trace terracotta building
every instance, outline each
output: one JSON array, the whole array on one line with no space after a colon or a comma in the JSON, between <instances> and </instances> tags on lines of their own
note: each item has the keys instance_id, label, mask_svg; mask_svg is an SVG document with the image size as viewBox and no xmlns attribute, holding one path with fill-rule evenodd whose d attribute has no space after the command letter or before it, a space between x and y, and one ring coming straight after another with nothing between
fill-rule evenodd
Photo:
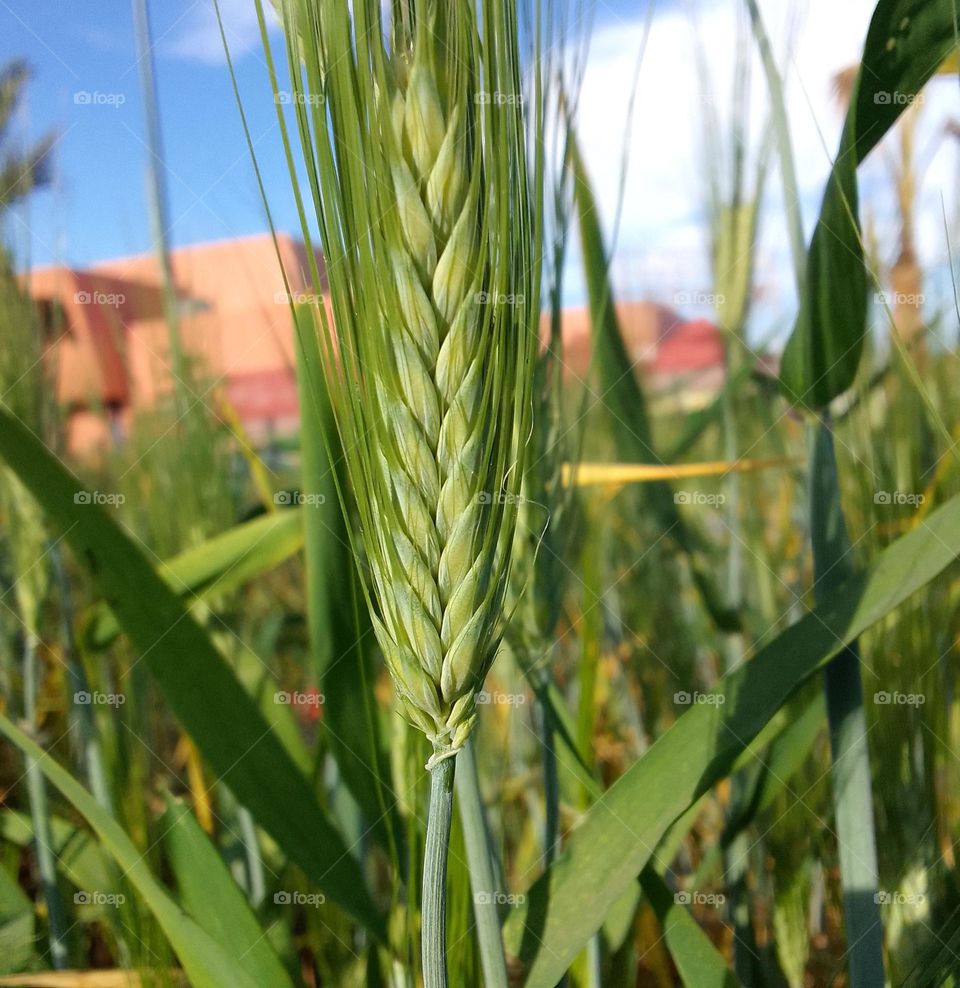
<instances>
[{"instance_id":1,"label":"terracotta building","mask_svg":"<svg viewBox=\"0 0 960 988\"><path fill-rule=\"evenodd\" d=\"M200 378L190 378L195 397L218 409L226 401L255 442L296 431L298 410L294 363L293 328L287 293L306 298L311 291L306 250L300 242L284 235L277 239L287 286L270 235L261 235L177 249L170 256L182 346L201 370ZM95 264L82 270L59 266L37 269L28 276L29 291L39 304L52 338L59 400L69 414L69 449L79 456L123 438L136 411L153 406L172 386L170 350L159 265L152 254ZM622 304L618 310L630 358L642 368L653 396L675 392L696 405L718 388L723 376L723 348L716 328L706 321L686 321L666 307L646 302ZM563 312L563 333L569 374L584 377L589 367L589 311L574 307Z\"/></svg>"}]
</instances>

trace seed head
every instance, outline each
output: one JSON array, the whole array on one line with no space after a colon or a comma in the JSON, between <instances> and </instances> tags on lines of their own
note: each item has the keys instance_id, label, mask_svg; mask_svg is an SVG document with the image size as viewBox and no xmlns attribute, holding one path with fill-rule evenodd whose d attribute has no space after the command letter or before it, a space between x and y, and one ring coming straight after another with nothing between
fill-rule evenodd
<instances>
[{"instance_id":1,"label":"seed head","mask_svg":"<svg viewBox=\"0 0 960 988\"><path fill-rule=\"evenodd\" d=\"M516 518L515 499L490 496L518 490L536 346L537 236L525 149L522 101L494 108L471 97L485 85L520 90L515 13L507 2L494 15L465 0L416 3L416 18L405 27L394 25L392 51L383 49L379 3L357 0L350 17L339 3L320 1L315 25L296 21L293 4L283 5L288 38L299 36L306 79L323 79L329 117L303 146L314 171L340 360L326 346L326 371L357 505L375 629L405 715L432 740L435 760L452 755L463 745L475 720L476 696L500 642L503 600ZM480 294L522 300L521 304L476 304Z\"/></svg>"}]
</instances>

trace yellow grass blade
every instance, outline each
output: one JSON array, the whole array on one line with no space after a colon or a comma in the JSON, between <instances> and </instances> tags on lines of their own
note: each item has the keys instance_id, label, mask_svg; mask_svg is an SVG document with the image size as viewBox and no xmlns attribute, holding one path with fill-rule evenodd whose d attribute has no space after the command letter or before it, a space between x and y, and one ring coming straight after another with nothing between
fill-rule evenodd
<instances>
[{"instance_id":1,"label":"yellow grass blade","mask_svg":"<svg viewBox=\"0 0 960 988\"><path fill-rule=\"evenodd\" d=\"M237 440L239 448L250 469L252 481L262 503L268 512L276 510L276 504L274 498L274 488L269 477L270 471L256 450L235 408L224 398L219 404L219 413Z\"/></svg>"},{"instance_id":2,"label":"yellow grass blade","mask_svg":"<svg viewBox=\"0 0 960 988\"><path fill-rule=\"evenodd\" d=\"M142 981L138 972L119 969L108 969L88 971L52 971L13 975L0 977L0 987L5 988L140 988ZM168 983L186 985L186 979L174 972L167 972Z\"/></svg>"},{"instance_id":3,"label":"yellow grass blade","mask_svg":"<svg viewBox=\"0 0 960 988\"><path fill-rule=\"evenodd\" d=\"M578 487L595 486L622 486L627 484L711 476L723 476L735 472L756 472L762 470L803 464L802 458L794 457L757 458L732 461L713 461L685 464L638 464L594 463L564 464L563 481L567 486L574 482Z\"/></svg>"}]
</instances>

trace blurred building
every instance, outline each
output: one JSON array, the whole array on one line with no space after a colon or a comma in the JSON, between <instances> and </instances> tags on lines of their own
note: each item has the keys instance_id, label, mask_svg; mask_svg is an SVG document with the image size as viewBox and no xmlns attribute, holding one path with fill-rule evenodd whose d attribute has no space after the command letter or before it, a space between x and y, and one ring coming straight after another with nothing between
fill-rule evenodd
<instances>
[{"instance_id":1,"label":"blurred building","mask_svg":"<svg viewBox=\"0 0 960 988\"><path fill-rule=\"evenodd\" d=\"M193 369L188 381L190 395L219 413L237 417L255 443L296 431L298 413L293 326L287 294L306 299L311 291L306 249L288 235L277 238L286 284L269 234L178 249L170 255L182 347ZM29 291L39 305L56 367L58 398L68 415L68 446L74 454L83 455L123 440L137 411L149 409L172 392L173 380L161 274L155 255L144 255L97 264L81 270L60 266L37 269L28 276ZM642 301L617 307L628 355L642 371L653 399L677 401L684 407L701 404L719 388L723 378L723 349L717 328L703 320L687 321L663 306ZM562 322L568 374L582 379L589 370L590 332L588 309L565 309Z\"/></svg>"},{"instance_id":2,"label":"blurred building","mask_svg":"<svg viewBox=\"0 0 960 988\"><path fill-rule=\"evenodd\" d=\"M287 292L298 298L309 297L307 254L301 243L287 236L278 236L278 247L289 284L285 285L271 236L262 235L183 248L171 252L171 263L182 348L191 365L188 394L220 412L226 402L256 442L295 431L298 413L292 319ZM57 368L58 396L69 417L68 448L79 455L123 437L136 410L150 408L173 388L172 368L161 275L157 258L151 254L101 263L82 270L58 266L36 269L28 278L30 293L39 303Z\"/></svg>"},{"instance_id":3,"label":"blurred building","mask_svg":"<svg viewBox=\"0 0 960 988\"><path fill-rule=\"evenodd\" d=\"M650 301L618 303L615 308L628 359L643 377L645 391L654 406L690 409L702 407L718 393L723 384L725 371L725 350L720 330L707 319L686 319L669 307ZM565 358L568 374L583 377L589 368L591 345L590 310L585 307L564 309L561 321Z\"/></svg>"}]
</instances>

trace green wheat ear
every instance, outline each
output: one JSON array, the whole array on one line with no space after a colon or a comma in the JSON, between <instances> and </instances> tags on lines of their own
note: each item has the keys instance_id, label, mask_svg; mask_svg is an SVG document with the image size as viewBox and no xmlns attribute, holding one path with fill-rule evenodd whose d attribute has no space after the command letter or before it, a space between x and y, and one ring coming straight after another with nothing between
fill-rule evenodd
<instances>
[{"instance_id":1,"label":"green wheat ear","mask_svg":"<svg viewBox=\"0 0 960 988\"><path fill-rule=\"evenodd\" d=\"M539 277L539 213L528 167L515 9L507 2L427 1L396 5L389 46L378 2L355 2L351 15L340 1L286 0L281 6L295 91L292 95L323 241L337 342L322 333L325 367L354 492L375 628L405 715L434 745L431 766L462 748L476 719L476 696L499 645L535 359Z\"/></svg>"}]
</instances>

